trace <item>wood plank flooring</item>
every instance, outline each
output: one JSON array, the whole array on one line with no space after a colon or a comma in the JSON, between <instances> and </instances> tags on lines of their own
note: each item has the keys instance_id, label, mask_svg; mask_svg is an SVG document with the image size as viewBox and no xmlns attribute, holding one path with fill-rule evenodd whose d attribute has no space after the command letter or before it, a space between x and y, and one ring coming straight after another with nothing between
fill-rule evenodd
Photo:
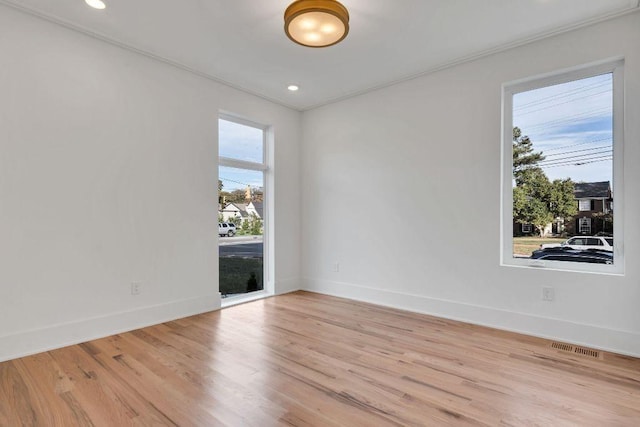
<instances>
[{"instance_id":1,"label":"wood plank flooring","mask_svg":"<svg viewBox=\"0 0 640 427\"><path fill-rule=\"evenodd\" d=\"M548 341L472 325L306 292L295 293L262 300L7 362L0 363L0 426L143 426L150 425L219 426L521 426L640 426L640 360L607 353L600 360L552 349Z\"/></svg>"}]
</instances>

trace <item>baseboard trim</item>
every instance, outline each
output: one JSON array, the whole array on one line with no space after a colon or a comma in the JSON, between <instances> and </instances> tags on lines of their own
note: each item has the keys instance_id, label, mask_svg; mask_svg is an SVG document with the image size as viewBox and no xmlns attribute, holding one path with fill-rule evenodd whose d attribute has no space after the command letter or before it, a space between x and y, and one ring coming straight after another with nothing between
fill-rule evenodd
<instances>
[{"instance_id":1,"label":"baseboard trim","mask_svg":"<svg viewBox=\"0 0 640 427\"><path fill-rule=\"evenodd\" d=\"M542 338L561 341L634 357L640 357L640 334L628 331L610 329L592 325L582 324L560 319L549 318L488 307L457 302L372 288L355 284L307 278L303 280L303 289L312 292L335 296L418 313L485 326Z\"/></svg>"},{"instance_id":2,"label":"baseboard trim","mask_svg":"<svg viewBox=\"0 0 640 427\"><path fill-rule=\"evenodd\" d=\"M220 293L139 308L81 320L34 329L0 337L0 362L39 353L117 334L189 316L217 310L221 305Z\"/></svg>"}]
</instances>

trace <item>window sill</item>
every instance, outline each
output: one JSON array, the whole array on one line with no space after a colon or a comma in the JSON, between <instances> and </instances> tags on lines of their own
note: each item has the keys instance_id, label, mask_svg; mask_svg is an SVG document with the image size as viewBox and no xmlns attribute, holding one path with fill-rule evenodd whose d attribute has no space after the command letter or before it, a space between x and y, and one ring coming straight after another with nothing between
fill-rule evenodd
<instances>
[{"instance_id":1,"label":"window sill","mask_svg":"<svg viewBox=\"0 0 640 427\"><path fill-rule=\"evenodd\" d=\"M589 263L562 261L557 261L541 260L526 258L514 258L501 261L501 267L512 267L564 272L575 273L586 273L616 276L624 276L624 266L622 260L610 265Z\"/></svg>"},{"instance_id":2,"label":"window sill","mask_svg":"<svg viewBox=\"0 0 640 427\"><path fill-rule=\"evenodd\" d=\"M221 308L225 308L240 304L257 300L265 298L273 295L266 290L262 290L244 294L243 294L222 298L221 304Z\"/></svg>"}]
</instances>

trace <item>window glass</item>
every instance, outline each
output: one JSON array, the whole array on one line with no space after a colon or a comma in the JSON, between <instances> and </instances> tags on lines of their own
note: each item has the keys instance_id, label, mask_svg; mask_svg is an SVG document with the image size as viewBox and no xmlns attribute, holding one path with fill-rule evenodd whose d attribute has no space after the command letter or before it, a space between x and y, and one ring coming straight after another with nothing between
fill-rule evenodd
<instances>
[{"instance_id":1,"label":"window glass","mask_svg":"<svg viewBox=\"0 0 640 427\"><path fill-rule=\"evenodd\" d=\"M220 157L259 163L263 163L264 159L264 131L258 128L237 123L219 118L219 153Z\"/></svg>"},{"instance_id":2,"label":"window glass","mask_svg":"<svg viewBox=\"0 0 640 427\"><path fill-rule=\"evenodd\" d=\"M219 119L218 215L218 220L224 223L224 228L219 229L219 291L229 304L243 294L268 290L268 264L265 241L268 236L268 216L263 205L267 196L265 187L266 175L269 168L265 158L265 132L261 126L249 124L242 120L238 121Z\"/></svg>"},{"instance_id":3,"label":"window glass","mask_svg":"<svg viewBox=\"0 0 640 427\"><path fill-rule=\"evenodd\" d=\"M589 200L580 200L579 203L579 210L582 211L590 211L591 209L591 201Z\"/></svg>"},{"instance_id":4,"label":"window glass","mask_svg":"<svg viewBox=\"0 0 640 427\"><path fill-rule=\"evenodd\" d=\"M579 219L579 228L578 232L581 234L591 234L591 218L586 218L584 217Z\"/></svg>"},{"instance_id":5,"label":"window glass","mask_svg":"<svg viewBox=\"0 0 640 427\"><path fill-rule=\"evenodd\" d=\"M614 226L622 228L621 214L605 207L612 206L616 193L616 184L620 185L622 174L614 171L614 165L622 165L616 153L621 149L621 128L622 61L569 72L505 86L505 109L503 190L505 200L503 214L503 263L519 265L534 265L523 260L532 257L532 251L545 244L557 244L568 238L567 244L577 246L603 246L601 239L571 239L572 236L591 236L614 232ZM524 234L525 224L531 224L533 237ZM584 270L588 267L577 267Z\"/></svg>"}]
</instances>

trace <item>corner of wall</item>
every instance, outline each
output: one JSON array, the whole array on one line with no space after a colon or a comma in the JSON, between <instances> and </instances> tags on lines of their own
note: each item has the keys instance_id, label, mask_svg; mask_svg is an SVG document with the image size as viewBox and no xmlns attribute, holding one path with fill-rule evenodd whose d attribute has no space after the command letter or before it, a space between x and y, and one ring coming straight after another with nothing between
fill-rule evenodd
<instances>
[{"instance_id":1,"label":"corner of wall","mask_svg":"<svg viewBox=\"0 0 640 427\"><path fill-rule=\"evenodd\" d=\"M297 291L302 289L302 281L298 278L287 278L289 279L277 280L275 288L275 295L280 295L288 293Z\"/></svg>"}]
</instances>

